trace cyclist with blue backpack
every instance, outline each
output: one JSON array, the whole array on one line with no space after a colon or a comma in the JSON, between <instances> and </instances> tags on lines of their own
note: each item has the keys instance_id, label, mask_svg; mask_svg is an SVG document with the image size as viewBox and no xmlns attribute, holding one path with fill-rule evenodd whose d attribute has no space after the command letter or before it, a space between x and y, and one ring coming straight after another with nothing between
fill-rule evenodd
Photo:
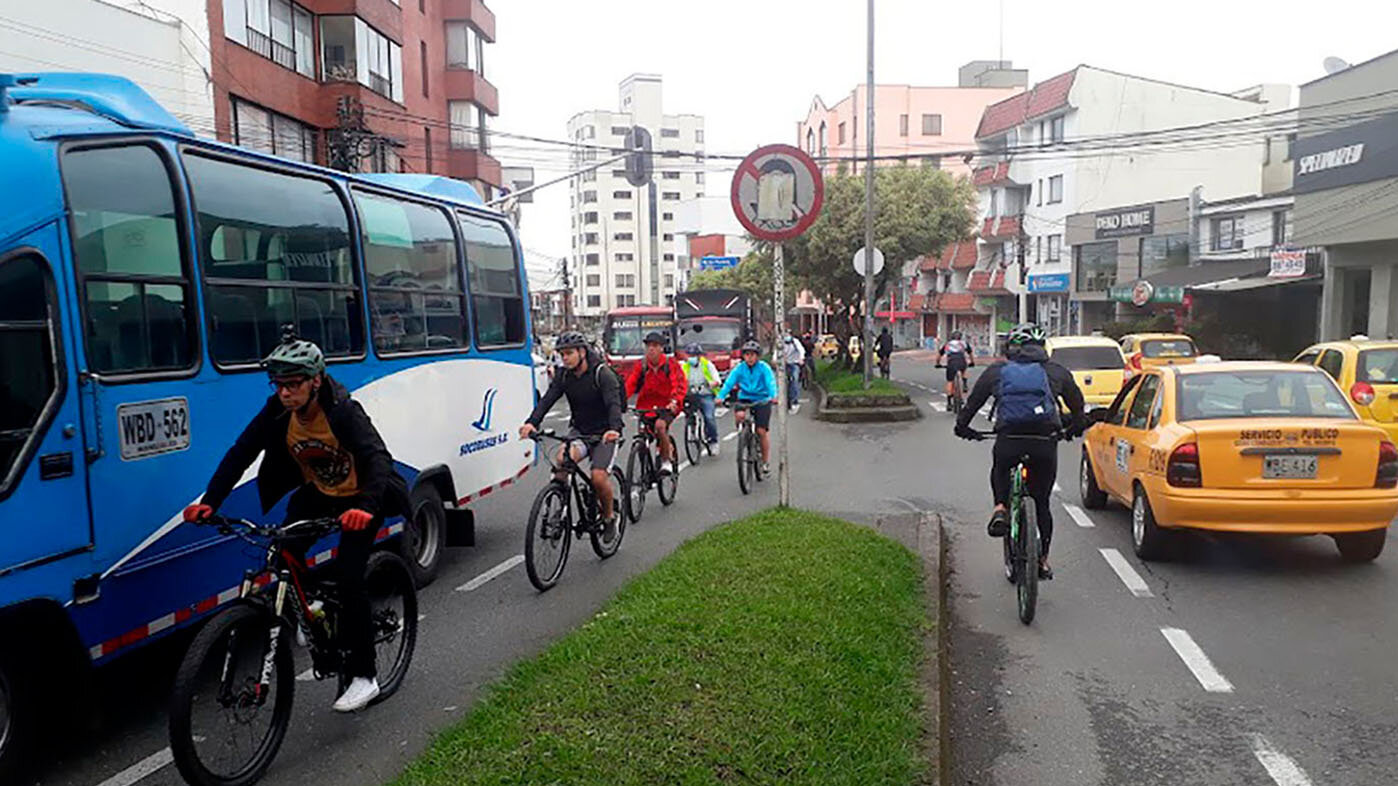
<instances>
[{"instance_id":1,"label":"cyclist with blue backpack","mask_svg":"<svg viewBox=\"0 0 1398 786\"><path fill-rule=\"evenodd\" d=\"M995 434L991 483L995 506L987 529L991 537L1003 537L1008 530L1008 504L1011 482L1010 469L1024 456L1029 470L1029 492L1035 503L1042 546L1039 573L1041 580L1054 577L1047 558L1053 529L1050 498L1057 471L1057 442L1043 438L1061 434L1070 438L1081 434L1085 423L1083 395L1069 370L1050 360L1044 346L1046 335L1042 328L1029 322L1015 327L1009 335L1007 361L989 366L977 380L955 426L956 436L976 440L982 436L970 427L973 417L991 396L996 397ZM1061 422L1059 401L1067 407L1069 423Z\"/></svg>"}]
</instances>

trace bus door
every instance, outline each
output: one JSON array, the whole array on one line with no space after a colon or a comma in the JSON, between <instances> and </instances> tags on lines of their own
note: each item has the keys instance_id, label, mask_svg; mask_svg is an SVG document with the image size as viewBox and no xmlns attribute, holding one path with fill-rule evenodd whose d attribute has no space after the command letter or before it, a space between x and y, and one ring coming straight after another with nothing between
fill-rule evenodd
<instances>
[{"instance_id":1,"label":"bus door","mask_svg":"<svg viewBox=\"0 0 1398 786\"><path fill-rule=\"evenodd\" d=\"M58 225L49 225L0 252L0 512L0 574L24 565L83 551L92 543L86 485L86 468L70 325L64 324L59 299L61 271L52 262L60 258Z\"/></svg>"}]
</instances>

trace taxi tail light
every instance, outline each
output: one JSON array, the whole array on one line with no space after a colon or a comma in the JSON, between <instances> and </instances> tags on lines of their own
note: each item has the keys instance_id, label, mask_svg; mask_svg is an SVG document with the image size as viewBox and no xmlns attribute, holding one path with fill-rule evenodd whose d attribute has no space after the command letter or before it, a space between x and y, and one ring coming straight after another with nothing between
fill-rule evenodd
<instances>
[{"instance_id":1,"label":"taxi tail light","mask_svg":"<svg viewBox=\"0 0 1398 786\"><path fill-rule=\"evenodd\" d=\"M1187 443L1176 447L1168 460L1166 478L1169 485L1179 487L1202 487L1202 477L1200 468L1198 447L1196 443Z\"/></svg>"},{"instance_id":2,"label":"taxi tail light","mask_svg":"<svg viewBox=\"0 0 1398 786\"><path fill-rule=\"evenodd\" d=\"M1374 388L1367 382L1359 381L1352 385L1349 392L1351 398L1355 403L1366 407L1372 404L1376 396Z\"/></svg>"},{"instance_id":3,"label":"taxi tail light","mask_svg":"<svg viewBox=\"0 0 1398 786\"><path fill-rule=\"evenodd\" d=\"M1129 380L1136 374L1143 370L1142 361L1143 353L1137 352L1130 356L1127 360L1124 370L1124 379Z\"/></svg>"},{"instance_id":4,"label":"taxi tail light","mask_svg":"<svg viewBox=\"0 0 1398 786\"><path fill-rule=\"evenodd\" d=\"M1398 446L1388 441L1382 441L1380 445L1375 484L1375 488L1393 488L1398 486Z\"/></svg>"}]
</instances>

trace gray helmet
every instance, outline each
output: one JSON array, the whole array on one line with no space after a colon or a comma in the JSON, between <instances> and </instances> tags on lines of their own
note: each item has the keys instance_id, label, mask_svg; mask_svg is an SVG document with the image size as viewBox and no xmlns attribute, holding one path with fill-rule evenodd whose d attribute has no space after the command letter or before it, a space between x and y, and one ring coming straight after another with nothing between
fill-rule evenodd
<instances>
[{"instance_id":1,"label":"gray helmet","mask_svg":"<svg viewBox=\"0 0 1398 786\"><path fill-rule=\"evenodd\" d=\"M1027 345L1034 345L1043 346L1046 341L1046 333L1041 327L1033 323L1023 323L1012 328L1008 338L1008 344L1013 347Z\"/></svg>"},{"instance_id":2,"label":"gray helmet","mask_svg":"<svg viewBox=\"0 0 1398 786\"><path fill-rule=\"evenodd\" d=\"M313 342L288 336L261 362L271 378L301 375L312 377L317 376L325 371L326 367L323 351Z\"/></svg>"},{"instance_id":3,"label":"gray helmet","mask_svg":"<svg viewBox=\"0 0 1398 786\"><path fill-rule=\"evenodd\" d=\"M685 347L685 351L688 355L699 356L704 354L704 349L699 343L690 343Z\"/></svg>"},{"instance_id":4,"label":"gray helmet","mask_svg":"<svg viewBox=\"0 0 1398 786\"><path fill-rule=\"evenodd\" d=\"M753 352L760 355L762 351L761 346L757 341L749 340L742 345L741 349L741 353Z\"/></svg>"},{"instance_id":5,"label":"gray helmet","mask_svg":"<svg viewBox=\"0 0 1398 786\"><path fill-rule=\"evenodd\" d=\"M568 331L561 334L557 339L554 346L555 350L560 350L568 348L585 348L589 345L583 334L577 331Z\"/></svg>"}]
</instances>

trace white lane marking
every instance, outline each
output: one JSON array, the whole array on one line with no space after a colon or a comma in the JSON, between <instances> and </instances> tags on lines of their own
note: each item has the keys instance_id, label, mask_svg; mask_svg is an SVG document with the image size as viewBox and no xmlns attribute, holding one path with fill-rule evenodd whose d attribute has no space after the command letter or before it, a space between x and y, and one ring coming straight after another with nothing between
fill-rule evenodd
<instances>
[{"instance_id":1,"label":"white lane marking","mask_svg":"<svg viewBox=\"0 0 1398 786\"><path fill-rule=\"evenodd\" d=\"M1274 748L1262 734L1249 734L1254 755L1278 786L1311 786L1312 782L1300 767L1289 757Z\"/></svg>"},{"instance_id":2,"label":"white lane marking","mask_svg":"<svg viewBox=\"0 0 1398 786\"><path fill-rule=\"evenodd\" d=\"M455 589L460 592L469 592L475 590L518 565L524 561L524 555L515 555Z\"/></svg>"},{"instance_id":3,"label":"white lane marking","mask_svg":"<svg viewBox=\"0 0 1398 786\"><path fill-rule=\"evenodd\" d=\"M420 621L424 620L427 616L428 615L424 612L418 615L418 621Z\"/></svg>"},{"instance_id":4,"label":"white lane marking","mask_svg":"<svg viewBox=\"0 0 1398 786\"><path fill-rule=\"evenodd\" d=\"M739 433L738 431L734 431L722 437L722 441L729 441L737 437Z\"/></svg>"},{"instance_id":5,"label":"white lane marking","mask_svg":"<svg viewBox=\"0 0 1398 786\"><path fill-rule=\"evenodd\" d=\"M1176 628L1162 628L1161 632L1176 652L1206 691L1220 693L1231 693L1234 689L1233 685L1218 671L1201 648L1185 630Z\"/></svg>"},{"instance_id":6,"label":"white lane marking","mask_svg":"<svg viewBox=\"0 0 1398 786\"><path fill-rule=\"evenodd\" d=\"M1153 597L1153 594L1142 577L1118 550L1113 548L1101 548L1098 550L1128 589L1137 597L1144 598Z\"/></svg>"},{"instance_id":7,"label":"white lane marking","mask_svg":"<svg viewBox=\"0 0 1398 786\"><path fill-rule=\"evenodd\" d=\"M1094 528L1095 524L1085 511L1077 505L1067 503L1063 503L1064 508L1077 525L1083 528Z\"/></svg>"},{"instance_id":8,"label":"white lane marking","mask_svg":"<svg viewBox=\"0 0 1398 786\"><path fill-rule=\"evenodd\" d=\"M944 403L934 400L927 402L931 408L935 411L942 412L946 411Z\"/></svg>"},{"instance_id":9,"label":"white lane marking","mask_svg":"<svg viewBox=\"0 0 1398 786\"><path fill-rule=\"evenodd\" d=\"M169 765L173 762L172 750L167 747L101 782L98 786L130 786Z\"/></svg>"},{"instance_id":10,"label":"white lane marking","mask_svg":"<svg viewBox=\"0 0 1398 786\"><path fill-rule=\"evenodd\" d=\"M296 676L296 681L305 682L314 680L314 668L309 668Z\"/></svg>"},{"instance_id":11,"label":"white lane marking","mask_svg":"<svg viewBox=\"0 0 1398 786\"><path fill-rule=\"evenodd\" d=\"M726 407L717 407L715 410L715 417L721 417L727 415L729 411Z\"/></svg>"},{"instance_id":12,"label":"white lane marking","mask_svg":"<svg viewBox=\"0 0 1398 786\"><path fill-rule=\"evenodd\" d=\"M1055 482L1052 489L1053 493L1062 494L1062 489L1059 483Z\"/></svg>"}]
</instances>

